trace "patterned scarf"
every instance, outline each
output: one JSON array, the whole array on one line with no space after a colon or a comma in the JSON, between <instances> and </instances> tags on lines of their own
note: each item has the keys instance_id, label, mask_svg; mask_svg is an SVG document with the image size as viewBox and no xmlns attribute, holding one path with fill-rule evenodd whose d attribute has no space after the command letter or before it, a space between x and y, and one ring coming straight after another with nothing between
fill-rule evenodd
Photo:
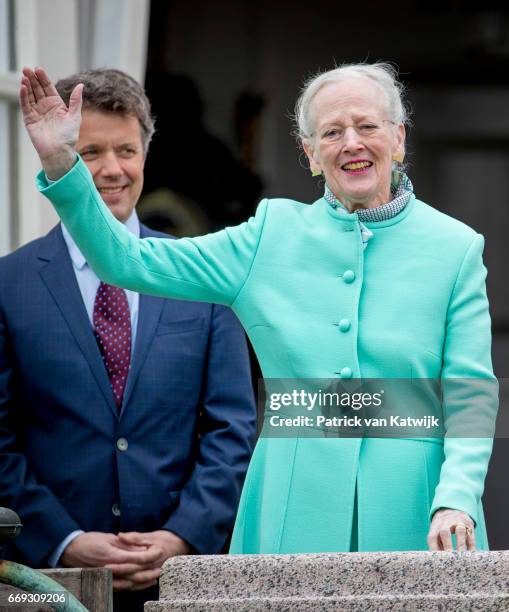
<instances>
[{"instance_id":1,"label":"patterned scarf","mask_svg":"<svg viewBox=\"0 0 509 612\"><path fill-rule=\"evenodd\" d=\"M391 194L393 198L390 202L374 208L370 208L366 209L362 208L356 211L358 217L364 248L366 248L367 244L373 233L365 226L363 222L371 222L384 221L393 218L405 208L413 193L413 187L411 182L407 175L402 172L398 172L399 178L395 183L391 185ZM348 211L335 196L326 184L325 189L324 198L332 208Z\"/></svg>"}]
</instances>

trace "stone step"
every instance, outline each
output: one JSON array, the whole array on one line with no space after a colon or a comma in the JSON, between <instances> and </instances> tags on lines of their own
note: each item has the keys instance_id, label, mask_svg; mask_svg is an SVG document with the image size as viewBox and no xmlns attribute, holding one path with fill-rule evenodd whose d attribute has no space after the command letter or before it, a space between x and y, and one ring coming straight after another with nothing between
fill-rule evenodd
<instances>
[{"instance_id":1,"label":"stone step","mask_svg":"<svg viewBox=\"0 0 509 612\"><path fill-rule=\"evenodd\" d=\"M152 602L145 604L145 612L263 612L267 611L288 612L396 612L503 612L509 610L509 595L500 595L472 594L447 596L449 595L363 596L328 597L302 598L285 598L213 599L181 600Z\"/></svg>"}]
</instances>

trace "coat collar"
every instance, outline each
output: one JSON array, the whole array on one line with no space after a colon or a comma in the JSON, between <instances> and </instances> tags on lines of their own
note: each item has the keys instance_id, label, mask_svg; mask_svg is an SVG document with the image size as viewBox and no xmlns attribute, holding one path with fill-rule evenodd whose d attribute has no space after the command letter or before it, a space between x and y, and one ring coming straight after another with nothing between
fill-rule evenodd
<instances>
[{"instance_id":1,"label":"coat collar","mask_svg":"<svg viewBox=\"0 0 509 612\"><path fill-rule=\"evenodd\" d=\"M359 222L358 214L355 212L351 213L340 207L334 209L327 201L324 196L321 199L316 201L313 205L324 210L326 214L345 225L350 226ZM414 194L412 194L407 204L398 214L391 218L380 221L367 221L363 223L367 228L376 230L377 229L390 226L397 224L406 218L412 211L415 205L416 199Z\"/></svg>"}]
</instances>

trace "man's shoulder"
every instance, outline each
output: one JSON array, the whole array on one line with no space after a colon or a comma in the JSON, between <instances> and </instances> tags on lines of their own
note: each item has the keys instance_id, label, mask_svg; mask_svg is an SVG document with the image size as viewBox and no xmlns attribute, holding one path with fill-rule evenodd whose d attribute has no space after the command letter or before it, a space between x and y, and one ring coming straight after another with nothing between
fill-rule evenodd
<instances>
[{"instance_id":1,"label":"man's shoulder","mask_svg":"<svg viewBox=\"0 0 509 612\"><path fill-rule=\"evenodd\" d=\"M48 234L33 240L19 247L9 254L0 257L0 269L4 275L11 269L19 268L19 266L26 266L35 265L38 256L44 257L59 251L64 244L60 224L50 230Z\"/></svg>"}]
</instances>

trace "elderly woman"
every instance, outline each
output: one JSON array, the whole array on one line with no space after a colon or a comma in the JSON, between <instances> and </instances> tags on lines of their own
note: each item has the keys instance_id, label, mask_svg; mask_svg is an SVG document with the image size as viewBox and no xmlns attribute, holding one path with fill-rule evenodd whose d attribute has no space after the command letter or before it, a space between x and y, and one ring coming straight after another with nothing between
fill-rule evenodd
<instances>
[{"instance_id":1,"label":"elderly woman","mask_svg":"<svg viewBox=\"0 0 509 612\"><path fill-rule=\"evenodd\" d=\"M136 239L107 211L83 163L74 152L80 121L80 86L76 87L67 110L44 71L24 69L20 97L26 126L45 170L38 178L40 190L50 199L92 267L104 281L139 292L184 299L210 301L233 307L253 343L265 378L492 378L489 316L482 259L483 238L468 227L416 199L409 179L397 170L405 152L405 113L400 86L390 65L343 65L308 81L298 102L296 115L300 138L313 174L323 174L326 194L311 205L285 199L262 200L254 217L239 226L194 239ZM284 438L263 437L258 441L245 484L230 550L240 553L286 553L360 550L451 550L455 532L458 549L487 548L481 497L492 444L489 438L468 439Z\"/></svg>"}]
</instances>

